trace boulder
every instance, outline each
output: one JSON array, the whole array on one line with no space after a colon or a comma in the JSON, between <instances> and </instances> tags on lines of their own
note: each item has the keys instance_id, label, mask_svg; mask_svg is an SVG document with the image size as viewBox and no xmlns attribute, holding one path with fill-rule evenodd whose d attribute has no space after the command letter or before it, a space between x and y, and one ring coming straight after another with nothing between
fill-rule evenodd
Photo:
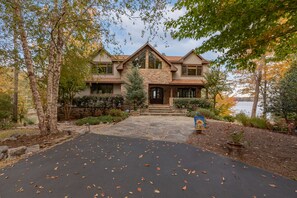
<instances>
[{"instance_id":1,"label":"boulder","mask_svg":"<svg viewBox=\"0 0 297 198\"><path fill-rule=\"evenodd\" d=\"M0 160L3 160L7 158L8 156L8 146L0 146Z\"/></svg>"},{"instance_id":2,"label":"boulder","mask_svg":"<svg viewBox=\"0 0 297 198\"><path fill-rule=\"evenodd\" d=\"M16 141L18 139L15 137L9 137L4 139L3 138L2 142L9 141Z\"/></svg>"},{"instance_id":3,"label":"boulder","mask_svg":"<svg viewBox=\"0 0 297 198\"><path fill-rule=\"evenodd\" d=\"M40 145L38 144L35 145L27 147L26 154L30 154L38 152L40 149Z\"/></svg>"},{"instance_id":4,"label":"boulder","mask_svg":"<svg viewBox=\"0 0 297 198\"><path fill-rule=\"evenodd\" d=\"M25 146L20 146L20 147L8 149L8 156L11 157L17 157L22 155L26 153L27 147Z\"/></svg>"},{"instance_id":5,"label":"boulder","mask_svg":"<svg viewBox=\"0 0 297 198\"><path fill-rule=\"evenodd\" d=\"M18 134L12 134L10 137L10 138L17 139L22 135Z\"/></svg>"}]
</instances>

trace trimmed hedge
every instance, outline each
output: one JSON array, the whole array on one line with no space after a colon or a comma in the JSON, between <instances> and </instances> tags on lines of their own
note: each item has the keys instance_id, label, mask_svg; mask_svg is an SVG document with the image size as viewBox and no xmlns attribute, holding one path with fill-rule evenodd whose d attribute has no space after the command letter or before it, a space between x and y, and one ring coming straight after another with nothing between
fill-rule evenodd
<instances>
[{"instance_id":1,"label":"trimmed hedge","mask_svg":"<svg viewBox=\"0 0 297 198\"><path fill-rule=\"evenodd\" d=\"M173 99L173 105L177 108L184 108L190 111L192 111L198 108L202 108L207 109L211 108L211 104L208 100L201 98L177 98Z\"/></svg>"},{"instance_id":2,"label":"trimmed hedge","mask_svg":"<svg viewBox=\"0 0 297 198\"><path fill-rule=\"evenodd\" d=\"M73 103L74 106L82 108L91 108L98 109L104 112L107 110L112 109L118 109L122 108L124 103L124 99L123 96L119 95L103 95L99 96L86 96L78 97L74 98Z\"/></svg>"}]
</instances>

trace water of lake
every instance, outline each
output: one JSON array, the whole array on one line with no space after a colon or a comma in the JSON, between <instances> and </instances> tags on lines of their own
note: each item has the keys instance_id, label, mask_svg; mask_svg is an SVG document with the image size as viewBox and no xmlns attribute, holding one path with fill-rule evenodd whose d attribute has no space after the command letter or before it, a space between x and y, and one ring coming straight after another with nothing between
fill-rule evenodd
<instances>
[{"instance_id":1,"label":"water of lake","mask_svg":"<svg viewBox=\"0 0 297 198\"><path fill-rule=\"evenodd\" d=\"M236 106L235 106L232 108L234 112L234 114L241 113L239 112L244 112L246 114L250 116L251 114L253 102L249 101L240 101L238 102L237 102ZM261 107L258 106L257 111L257 116L260 116L262 114L262 110Z\"/></svg>"}]
</instances>

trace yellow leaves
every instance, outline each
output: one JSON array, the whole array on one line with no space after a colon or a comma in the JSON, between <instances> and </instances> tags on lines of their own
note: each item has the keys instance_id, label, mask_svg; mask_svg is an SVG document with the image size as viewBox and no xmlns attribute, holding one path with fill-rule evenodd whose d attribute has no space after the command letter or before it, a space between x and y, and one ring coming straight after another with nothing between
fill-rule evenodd
<instances>
[{"instance_id":1,"label":"yellow leaves","mask_svg":"<svg viewBox=\"0 0 297 198\"><path fill-rule=\"evenodd\" d=\"M222 96L222 97L219 95L216 96L216 100L217 102L216 107L219 111L221 116L224 116L232 114L232 110L230 109L236 105L236 101L234 97Z\"/></svg>"}]
</instances>

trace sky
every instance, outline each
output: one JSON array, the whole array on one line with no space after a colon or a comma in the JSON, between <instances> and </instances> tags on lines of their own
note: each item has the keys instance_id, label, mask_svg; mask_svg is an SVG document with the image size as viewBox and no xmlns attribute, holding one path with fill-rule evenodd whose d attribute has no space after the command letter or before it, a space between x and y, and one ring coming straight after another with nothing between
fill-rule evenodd
<instances>
[{"instance_id":1,"label":"sky","mask_svg":"<svg viewBox=\"0 0 297 198\"><path fill-rule=\"evenodd\" d=\"M122 30L115 29L114 33L116 34L116 39L120 42L118 43L122 46L121 49L124 55L130 55L140 48L142 46L150 39L149 43L157 49L160 53L164 53L169 56L183 56L193 49L201 45L204 39L196 40L192 39L188 39L178 40L171 37L169 32L165 30L164 25L160 26L159 29L153 29L158 36L151 40L149 32L146 32L142 37L142 32L145 27L143 23L140 19L135 19L132 21L123 15L122 20ZM165 16L171 18L176 19L181 16L186 12L184 10L180 10L172 12L171 10L173 6L168 3L166 11ZM215 59L218 55L213 52L206 52L208 53L201 54L205 59L210 60ZM166 34L166 38L160 38L164 36ZM127 40L126 44L122 41ZM130 35L132 39L130 42ZM110 51L112 54L112 49Z\"/></svg>"}]
</instances>

